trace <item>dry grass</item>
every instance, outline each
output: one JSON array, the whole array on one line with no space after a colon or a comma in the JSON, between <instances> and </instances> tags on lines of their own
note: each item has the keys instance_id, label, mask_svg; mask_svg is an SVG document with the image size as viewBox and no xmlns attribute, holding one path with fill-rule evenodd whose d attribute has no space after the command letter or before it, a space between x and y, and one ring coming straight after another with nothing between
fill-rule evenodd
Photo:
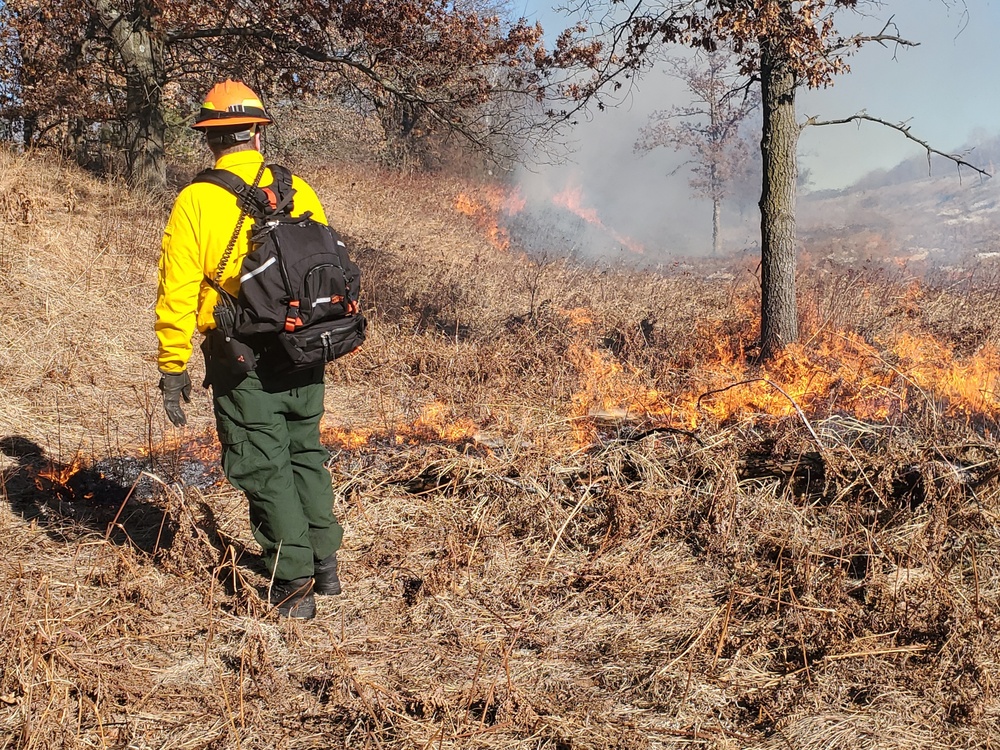
<instances>
[{"instance_id":1,"label":"dry grass","mask_svg":"<svg viewBox=\"0 0 1000 750\"><path fill-rule=\"evenodd\" d=\"M722 419L702 401L698 427L593 400L615 386L680 410L682 397L750 376L776 382L783 372L721 367L752 344L753 277L738 268L729 281L707 280L708 273L640 272L498 253L453 205L462 180L399 175L351 165L306 169L335 224L354 239L363 268L372 339L361 353L331 367L327 424L339 516L348 530L342 556L345 596L321 600L319 618L307 623L278 621L257 595L268 584L249 534L243 500L198 461L214 461L209 397L197 393L186 432L167 431L156 396L151 327L158 235L166 207L43 159L1 155L0 166L4 323L0 348L0 436L4 502L0 507L0 748L683 748L990 748L1000 734L1000 557L996 412L990 383L977 407L954 412L948 396L919 379L922 365L894 349L900 334L936 336L961 366L997 343L994 284L916 284L887 271L826 268L804 277L800 314L813 349L851 333L893 411L881 423L844 414L845 399L856 390L832 354L802 354L803 368L838 376L827 395L765 415L759 401Z\"/></svg>"}]
</instances>

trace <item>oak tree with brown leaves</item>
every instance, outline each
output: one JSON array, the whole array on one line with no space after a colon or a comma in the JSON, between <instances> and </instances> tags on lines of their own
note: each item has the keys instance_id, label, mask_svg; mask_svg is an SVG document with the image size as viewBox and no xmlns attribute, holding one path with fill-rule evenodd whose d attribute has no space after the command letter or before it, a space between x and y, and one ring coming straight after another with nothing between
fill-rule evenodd
<instances>
[{"instance_id":1,"label":"oak tree with brown leaves","mask_svg":"<svg viewBox=\"0 0 1000 750\"><path fill-rule=\"evenodd\" d=\"M603 19L589 25L580 23L562 34L547 64L585 63L593 75L564 90L576 103L563 114L568 115L592 100L604 107L608 96L650 66L665 44L682 44L709 51L726 50L737 57L742 74L759 82L763 124L761 141L762 181L759 205L761 216L761 309L760 358L769 359L799 336L796 303L795 203L797 176L796 149L802 126L796 119L796 92L802 87L817 88L831 85L835 76L850 70L845 57L868 42L905 46L913 44L899 36L891 22L872 35L842 35L835 26L839 14L865 4L864 0L674 0L623 2L619 0L583 0L576 9L586 19ZM863 114L837 121L810 121L806 124L869 120L893 127L932 151L926 143L912 136L907 127ZM943 154L957 163L983 172L955 155Z\"/></svg>"},{"instance_id":2,"label":"oak tree with brown leaves","mask_svg":"<svg viewBox=\"0 0 1000 750\"><path fill-rule=\"evenodd\" d=\"M229 2L146 0L7 0L0 9L3 63L0 74L7 116L23 117L26 137L35 143L56 134L63 143L74 141L74 135L102 129L123 149L130 178L157 186L165 182L165 135L170 112L192 112L209 84L224 77L240 78L270 99L316 93L351 102L382 123L387 139L397 145L419 129L454 132L480 148L495 146L497 136L515 137L527 122L509 100L514 95L532 96L540 78L534 63L539 54L541 29L522 21L507 22L486 2L459 4L437 0L348 0L336 3L314 0L235 0Z\"/></svg>"}]
</instances>

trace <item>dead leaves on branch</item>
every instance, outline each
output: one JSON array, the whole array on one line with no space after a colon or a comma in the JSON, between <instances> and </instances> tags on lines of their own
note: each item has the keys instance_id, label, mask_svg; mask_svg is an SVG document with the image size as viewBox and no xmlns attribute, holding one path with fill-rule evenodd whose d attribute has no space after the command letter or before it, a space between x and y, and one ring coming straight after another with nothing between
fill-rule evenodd
<instances>
[{"instance_id":1,"label":"dead leaves on branch","mask_svg":"<svg viewBox=\"0 0 1000 750\"><path fill-rule=\"evenodd\" d=\"M502 19L490 3L457 6L432 0L386 1L355 0L333 5L313 0L238 2L224 4L117 1L101 3L102 15L89 0L55 0L41 13L33 2L13 0L0 8L0 23L14 32L0 40L0 50L18 90L17 110L39 120L35 135L57 141L73 127L91 128L97 123L115 123L142 103L127 100L129 77L135 74L128 51L140 37L150 39L150 62L170 98L161 105L153 96L144 106L151 108L165 106L185 112L197 106L200 94L219 77L241 78L267 97L344 94L379 109L392 99L420 110L424 128L457 130L477 141L489 135L478 131L515 127L500 117L476 117L473 110L512 91L526 93L538 86L536 59L541 51L541 28L524 20Z\"/></svg>"},{"instance_id":2,"label":"dead leaves on branch","mask_svg":"<svg viewBox=\"0 0 1000 750\"><path fill-rule=\"evenodd\" d=\"M594 72L593 82L585 84L573 80L560 88L560 93L570 98L590 97L598 93L602 86L616 87L621 74L650 66L660 46L676 44L712 52L726 47L736 55L742 74L753 77L759 73L764 51L793 73L800 82L812 87L830 86L835 75L849 71L844 56L870 37L844 38L836 32L835 18L838 11L855 7L858 0L731 0L724 2L677 2L669 4L641 2L627 13L615 12L620 3L586 3L584 13L591 19L604 18L604 22L579 23L563 32L547 65L554 67L570 68L581 66Z\"/></svg>"}]
</instances>

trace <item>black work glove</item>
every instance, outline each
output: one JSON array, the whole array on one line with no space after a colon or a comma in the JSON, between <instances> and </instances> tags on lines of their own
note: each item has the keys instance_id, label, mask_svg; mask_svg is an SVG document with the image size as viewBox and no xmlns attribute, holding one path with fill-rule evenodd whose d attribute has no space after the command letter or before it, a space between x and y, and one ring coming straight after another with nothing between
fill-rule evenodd
<instances>
[{"instance_id":1,"label":"black work glove","mask_svg":"<svg viewBox=\"0 0 1000 750\"><path fill-rule=\"evenodd\" d=\"M161 378L159 382L159 388L163 394L164 409L171 423L178 427L186 425L186 418L180 404L180 399L182 395L185 401L189 403L192 385L189 375L186 370L180 373L161 373Z\"/></svg>"}]
</instances>

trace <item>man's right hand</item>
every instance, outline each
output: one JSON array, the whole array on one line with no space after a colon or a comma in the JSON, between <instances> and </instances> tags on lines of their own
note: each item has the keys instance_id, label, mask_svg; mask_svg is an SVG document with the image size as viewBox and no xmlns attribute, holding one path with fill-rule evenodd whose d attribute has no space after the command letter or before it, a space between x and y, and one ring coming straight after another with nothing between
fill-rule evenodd
<instances>
[{"instance_id":1,"label":"man's right hand","mask_svg":"<svg viewBox=\"0 0 1000 750\"><path fill-rule=\"evenodd\" d=\"M161 378L159 382L159 388L163 395L164 408L169 420L174 426L179 427L186 425L186 418L179 401L183 395L184 402L190 402L190 395L192 386L190 377L186 370L179 373L161 373Z\"/></svg>"}]
</instances>

